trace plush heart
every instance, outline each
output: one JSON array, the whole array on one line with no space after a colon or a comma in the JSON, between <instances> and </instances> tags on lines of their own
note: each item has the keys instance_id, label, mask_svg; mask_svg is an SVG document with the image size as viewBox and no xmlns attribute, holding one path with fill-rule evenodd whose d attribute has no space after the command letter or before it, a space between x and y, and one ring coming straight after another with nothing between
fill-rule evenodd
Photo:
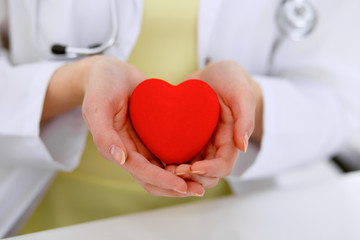
<instances>
[{"instance_id":1,"label":"plush heart","mask_svg":"<svg viewBox=\"0 0 360 240\"><path fill-rule=\"evenodd\" d=\"M199 152L206 144L210 138L217 124L220 110L219 102L216 94L210 86L201 80L192 79L175 86L159 79L149 79L144 81L137 86L132 94L129 105L129 112L131 121L137 133L149 150L163 162L167 164L180 164L188 161Z\"/></svg>"}]
</instances>

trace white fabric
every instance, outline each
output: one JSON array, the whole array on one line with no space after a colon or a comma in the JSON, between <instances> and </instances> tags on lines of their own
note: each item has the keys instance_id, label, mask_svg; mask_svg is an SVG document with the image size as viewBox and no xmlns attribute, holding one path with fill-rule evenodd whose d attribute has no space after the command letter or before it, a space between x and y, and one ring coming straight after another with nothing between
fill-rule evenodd
<instances>
[{"instance_id":1,"label":"white fabric","mask_svg":"<svg viewBox=\"0 0 360 240\"><path fill-rule=\"evenodd\" d=\"M43 163L45 166L50 165L51 159L47 150L44 146L40 138L39 124L41 116L43 103L48 81L55 70L62 64L58 62L42 62L14 67L8 63L6 53L2 50L0 53L0 70L1 74L0 89L2 89L0 97L0 110L1 114L0 137L1 164L12 165L37 164Z\"/></svg>"},{"instance_id":2,"label":"white fabric","mask_svg":"<svg viewBox=\"0 0 360 240\"><path fill-rule=\"evenodd\" d=\"M200 0L198 27L198 62L200 68L204 67L207 60L214 61L233 59L243 66L261 86L264 96L264 133L261 148L241 155L234 171L233 177L240 176L249 167L242 178L251 179L273 175L291 168L327 158L337 152L348 135L356 129L359 123L360 55L360 34L358 30L360 2L355 0L338 1L320 0L314 1L319 15L319 23L313 35L301 42L284 41L275 59L274 68L274 76L266 76L267 62L272 45L277 35L277 29L274 20L275 10L281 0ZM77 166L87 132L78 108L61 115L40 128L39 121L47 85L54 71L63 63L45 60L42 56L47 55L51 44L58 42L83 47L104 41L110 32L108 6L108 1L66 0L59 1L55 0L42 1L37 15L34 12L36 0L10 0L9 11L11 48L10 56L2 49L0 55L0 165L12 168L29 166L29 172L32 167L60 170L71 170ZM118 1L119 23L119 36L116 45L106 53L117 57L122 60L126 60L134 46L141 27L142 11L142 0L137 0ZM33 32L37 17L41 20L39 26L39 36ZM8 193L0 190L0 202L5 201ZM33 184L43 185L43 179L39 178L38 182L34 179Z\"/></svg>"},{"instance_id":3,"label":"white fabric","mask_svg":"<svg viewBox=\"0 0 360 240\"><path fill-rule=\"evenodd\" d=\"M0 237L5 236L12 228L15 234L18 229L13 229L14 225L22 226L19 223L24 216L30 213L29 205L36 204L40 197L44 192L45 188L52 178L55 172L47 170L36 168L21 167L17 168L3 167L0 170L0 194L0 201L1 205L0 210ZM3 196L5 192L7 196Z\"/></svg>"}]
</instances>

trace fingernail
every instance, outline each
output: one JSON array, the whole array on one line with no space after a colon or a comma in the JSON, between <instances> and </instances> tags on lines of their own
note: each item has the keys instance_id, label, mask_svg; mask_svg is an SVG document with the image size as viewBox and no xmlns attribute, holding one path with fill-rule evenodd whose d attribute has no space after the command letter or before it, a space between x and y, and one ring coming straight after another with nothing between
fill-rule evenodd
<instances>
[{"instance_id":1,"label":"fingernail","mask_svg":"<svg viewBox=\"0 0 360 240\"><path fill-rule=\"evenodd\" d=\"M191 195L198 197L203 197L204 195L204 193L200 194L198 193L194 193Z\"/></svg>"},{"instance_id":2,"label":"fingernail","mask_svg":"<svg viewBox=\"0 0 360 240\"><path fill-rule=\"evenodd\" d=\"M244 140L244 152L246 152L248 147L248 143L249 137L247 133L245 133Z\"/></svg>"},{"instance_id":3,"label":"fingernail","mask_svg":"<svg viewBox=\"0 0 360 240\"><path fill-rule=\"evenodd\" d=\"M118 147L119 146L113 145L110 150L110 153L115 161L120 163L120 165L124 165L125 161L126 161L125 152Z\"/></svg>"},{"instance_id":4,"label":"fingernail","mask_svg":"<svg viewBox=\"0 0 360 240\"><path fill-rule=\"evenodd\" d=\"M178 176L181 175L185 175L187 173L183 172L179 172L179 173L174 174Z\"/></svg>"},{"instance_id":5,"label":"fingernail","mask_svg":"<svg viewBox=\"0 0 360 240\"><path fill-rule=\"evenodd\" d=\"M198 170L196 171L192 171L189 173L196 174L200 174L201 175L206 173L204 171L200 171Z\"/></svg>"},{"instance_id":6,"label":"fingernail","mask_svg":"<svg viewBox=\"0 0 360 240\"><path fill-rule=\"evenodd\" d=\"M178 189L175 189L175 191L182 194L186 194L187 192L186 191L182 191Z\"/></svg>"}]
</instances>

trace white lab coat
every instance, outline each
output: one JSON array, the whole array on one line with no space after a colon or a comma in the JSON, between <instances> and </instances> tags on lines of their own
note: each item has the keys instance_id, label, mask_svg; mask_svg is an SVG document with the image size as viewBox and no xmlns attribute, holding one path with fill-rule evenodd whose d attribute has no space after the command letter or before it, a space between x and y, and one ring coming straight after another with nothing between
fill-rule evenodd
<instances>
[{"instance_id":1,"label":"white lab coat","mask_svg":"<svg viewBox=\"0 0 360 240\"><path fill-rule=\"evenodd\" d=\"M335 1L317 0L313 2L319 14L319 22L313 34L301 42L285 40L274 60L273 76L266 76L267 62L272 45L278 33L274 18L280 0L226 0L200 0L197 42L199 68L203 68L208 61L214 62L231 58L243 66L261 86L264 99L264 133L260 150L251 145L249 153L241 154L232 176L242 175L242 179L251 179L274 175L287 169L327 158L336 153L352 132L358 129L360 104L360 47L359 16L360 2L356 0ZM51 178L55 170L70 171L76 167L82 152L87 131L78 108L64 114L41 126L39 122L47 84L52 74L63 62L46 60L44 56L52 43L61 43L83 47L107 40L110 31L107 1L69 0L53 0L41 1L39 12L35 14L35 0L10 0L8 8L11 51L9 55L2 49L0 53L0 161L4 181L0 186L0 202L19 201L16 212L0 207L0 220L0 236L15 223ZM115 46L105 53L125 61L130 54L140 31L142 15L142 0L118 1L119 20L119 37ZM40 34L33 34L37 18L39 22ZM13 186L23 190L15 192ZM23 197L22 201L15 200Z\"/></svg>"}]
</instances>

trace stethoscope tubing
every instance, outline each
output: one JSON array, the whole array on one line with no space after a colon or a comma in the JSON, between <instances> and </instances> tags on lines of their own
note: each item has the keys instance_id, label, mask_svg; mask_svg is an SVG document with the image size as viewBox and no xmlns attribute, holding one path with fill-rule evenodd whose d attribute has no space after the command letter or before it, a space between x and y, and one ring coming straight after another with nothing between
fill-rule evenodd
<instances>
[{"instance_id":1,"label":"stethoscope tubing","mask_svg":"<svg viewBox=\"0 0 360 240\"><path fill-rule=\"evenodd\" d=\"M282 0L282 1L276 11L276 19L275 19L278 29L278 33L272 45L270 53L268 58L266 71L267 75L273 75L274 65L275 58L278 51L282 44L285 40L300 41L304 39L312 33L317 23L318 19L318 15L313 5L309 1L305 0Z\"/></svg>"},{"instance_id":2,"label":"stethoscope tubing","mask_svg":"<svg viewBox=\"0 0 360 240\"><path fill-rule=\"evenodd\" d=\"M105 42L96 47L88 48L70 47L66 47L66 53L69 54L75 54L79 56L93 55L100 54L104 52L115 44L118 36L119 27L118 26L118 17L116 5L116 1L114 0L109 0L109 4L111 13L111 25L112 30L109 39Z\"/></svg>"},{"instance_id":3,"label":"stethoscope tubing","mask_svg":"<svg viewBox=\"0 0 360 240\"><path fill-rule=\"evenodd\" d=\"M117 7L115 0L109 0L109 5L111 16L110 15L111 21L111 31L110 36L107 41L92 47L78 47L68 46L61 44L54 44L51 46L50 53L55 59L72 59L77 58L83 56L89 56L94 55L101 54L113 46L114 46L118 37L119 30L118 21L119 21ZM37 42L40 42L39 38L40 34L39 18L36 18L35 28L34 28L36 39L37 37ZM35 16L38 16L40 5L40 0L36 0Z\"/></svg>"},{"instance_id":4,"label":"stethoscope tubing","mask_svg":"<svg viewBox=\"0 0 360 240\"><path fill-rule=\"evenodd\" d=\"M303 39L313 31L317 22L317 14L314 7L306 0L282 0L276 12L275 20L278 27L278 34L272 45L268 59L266 72L268 75L272 75L272 71L274 67L274 61L277 53L284 40L287 39L298 41ZM111 31L110 36L107 41L92 47L79 47L67 46L60 44L54 44L51 46L50 55L55 59L63 60L66 59L72 59L80 57L101 54L116 44L119 32L118 20L119 22L116 0L109 0L109 4L111 16ZM291 22L288 15L296 14L297 8L310 10L313 15L306 25L299 27L296 22ZM39 36L41 35L39 29L39 18L36 18L35 34L38 42L40 43ZM40 0L37 0L35 16L38 16L40 5ZM294 12L287 12L291 3Z\"/></svg>"}]
</instances>

